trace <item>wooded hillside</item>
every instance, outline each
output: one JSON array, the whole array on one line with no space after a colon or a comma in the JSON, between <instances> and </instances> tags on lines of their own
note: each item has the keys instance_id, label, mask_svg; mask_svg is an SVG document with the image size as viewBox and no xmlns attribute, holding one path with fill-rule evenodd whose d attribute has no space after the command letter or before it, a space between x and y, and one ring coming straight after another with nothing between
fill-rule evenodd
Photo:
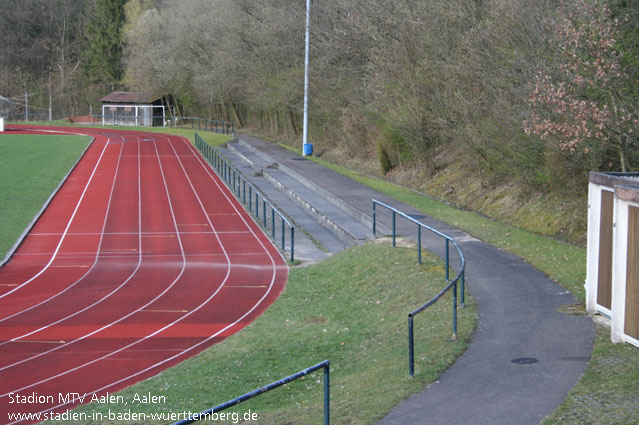
<instances>
[{"instance_id":1,"label":"wooded hillside","mask_svg":"<svg viewBox=\"0 0 639 425\"><path fill-rule=\"evenodd\" d=\"M320 155L450 198L472 208L473 198L484 195L490 202L489 189L514 184L519 197L553 196L582 201L588 170L635 170L639 165L638 137L639 3L635 0L417 0L322 0L311 2L310 139ZM301 146L303 86L305 2L285 0L2 0L7 11L0 19L0 36L3 42L0 95L10 97L54 87L59 107L65 111L86 108L94 95L118 87L175 94L185 115L232 120L239 126L273 134ZM476 196L461 197L465 179L471 179L481 188ZM556 229L547 233L581 232L577 229Z\"/></svg>"}]
</instances>

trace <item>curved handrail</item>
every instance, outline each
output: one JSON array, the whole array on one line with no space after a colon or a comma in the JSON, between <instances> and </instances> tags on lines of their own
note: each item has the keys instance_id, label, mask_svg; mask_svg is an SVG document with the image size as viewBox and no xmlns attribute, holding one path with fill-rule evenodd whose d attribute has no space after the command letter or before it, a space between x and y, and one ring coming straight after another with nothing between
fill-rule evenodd
<instances>
[{"instance_id":1,"label":"curved handrail","mask_svg":"<svg viewBox=\"0 0 639 425\"><path fill-rule=\"evenodd\" d=\"M212 419L214 414L229 408L286 384L323 368L324 374L324 425L330 425L330 364L329 359L325 361L274 382L221 404L201 412L192 414L180 421L174 423L171 425L186 425L204 419Z\"/></svg>"},{"instance_id":2,"label":"curved handrail","mask_svg":"<svg viewBox=\"0 0 639 425\"><path fill-rule=\"evenodd\" d=\"M413 317L437 302L441 298L453 287L453 309L452 316L453 338L457 337L457 283L461 282L461 305L464 306L464 284L466 259L461 249L453 238L419 221L397 209L382 202L372 199L373 213L373 236L376 232L376 205L384 207L392 212L392 227L393 247L396 247L396 216L398 215L417 225L418 235L417 239L418 243L418 261L421 265L421 229L423 228L445 239L445 273L447 284L440 292L428 301L408 314L409 371L410 377L414 376L414 352ZM453 278L449 279L450 260L449 251L449 244L451 243L455 246L460 258L460 265L459 270Z\"/></svg>"}]
</instances>

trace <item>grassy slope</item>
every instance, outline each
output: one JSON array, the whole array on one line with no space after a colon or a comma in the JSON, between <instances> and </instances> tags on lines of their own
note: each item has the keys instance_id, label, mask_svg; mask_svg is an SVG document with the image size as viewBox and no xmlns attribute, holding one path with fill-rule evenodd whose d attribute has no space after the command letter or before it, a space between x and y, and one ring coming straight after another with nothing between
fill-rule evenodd
<instances>
[{"instance_id":1,"label":"grassy slope","mask_svg":"<svg viewBox=\"0 0 639 425\"><path fill-rule=\"evenodd\" d=\"M574 314L584 314L586 262L586 249L512 227L470 212L460 210L391 183L368 177L317 158L312 159L324 165L411 205L434 217L459 227L478 238L519 256L533 265L567 289L580 301L581 305L566 310ZM590 363L582 378L569 394L564 403L543 421L541 425L622 424L639 424L639 349L630 345L611 344L609 327L598 325L595 344Z\"/></svg>"},{"instance_id":2,"label":"grassy slope","mask_svg":"<svg viewBox=\"0 0 639 425\"><path fill-rule=\"evenodd\" d=\"M56 187L89 143L90 139L85 137L53 135L16 135L2 134L0 138L0 204L0 260L4 257Z\"/></svg>"}]
</instances>

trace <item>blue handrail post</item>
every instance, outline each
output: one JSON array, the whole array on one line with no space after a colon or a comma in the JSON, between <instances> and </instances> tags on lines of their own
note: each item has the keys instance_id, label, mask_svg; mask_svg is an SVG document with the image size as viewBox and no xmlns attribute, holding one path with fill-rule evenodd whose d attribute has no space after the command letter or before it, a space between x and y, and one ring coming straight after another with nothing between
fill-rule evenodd
<instances>
[{"instance_id":1,"label":"blue handrail post","mask_svg":"<svg viewBox=\"0 0 639 425\"><path fill-rule=\"evenodd\" d=\"M396 247L396 216L395 211L392 211L392 246L395 247Z\"/></svg>"},{"instance_id":2,"label":"blue handrail post","mask_svg":"<svg viewBox=\"0 0 639 425\"><path fill-rule=\"evenodd\" d=\"M453 325L452 323L453 329L453 339L457 339L457 282L455 282L453 286L453 292L452 296L453 300Z\"/></svg>"},{"instance_id":3,"label":"blue handrail post","mask_svg":"<svg viewBox=\"0 0 639 425\"><path fill-rule=\"evenodd\" d=\"M266 202L267 201L263 200L262 210L263 220L263 225L265 229L267 227L266 210Z\"/></svg>"},{"instance_id":4,"label":"blue handrail post","mask_svg":"<svg viewBox=\"0 0 639 425\"><path fill-rule=\"evenodd\" d=\"M408 318L408 334L409 356L409 376L412 377L414 376L414 353L413 320L413 315L409 313Z\"/></svg>"},{"instance_id":5,"label":"blue handrail post","mask_svg":"<svg viewBox=\"0 0 639 425\"><path fill-rule=\"evenodd\" d=\"M259 220L259 196L257 190L255 192L255 214L257 219Z\"/></svg>"},{"instance_id":6,"label":"blue handrail post","mask_svg":"<svg viewBox=\"0 0 639 425\"><path fill-rule=\"evenodd\" d=\"M272 238L275 239L275 211L272 207L271 209L271 217L272 227L271 225Z\"/></svg>"},{"instance_id":7,"label":"blue handrail post","mask_svg":"<svg viewBox=\"0 0 639 425\"><path fill-rule=\"evenodd\" d=\"M421 227L419 224L417 227L418 231L418 235L417 239L418 243L418 264L422 264L422 256L421 251L422 253L421 242Z\"/></svg>"},{"instance_id":8,"label":"blue handrail post","mask_svg":"<svg viewBox=\"0 0 639 425\"><path fill-rule=\"evenodd\" d=\"M376 203L373 199L372 204L372 229L373 237L376 237Z\"/></svg>"},{"instance_id":9,"label":"blue handrail post","mask_svg":"<svg viewBox=\"0 0 639 425\"><path fill-rule=\"evenodd\" d=\"M449 281L449 240L445 238L445 275L446 281Z\"/></svg>"},{"instance_id":10,"label":"blue handrail post","mask_svg":"<svg viewBox=\"0 0 639 425\"><path fill-rule=\"evenodd\" d=\"M291 240L291 262L294 262L294 227L292 227L290 228L291 232L291 236L290 234Z\"/></svg>"},{"instance_id":11,"label":"blue handrail post","mask_svg":"<svg viewBox=\"0 0 639 425\"><path fill-rule=\"evenodd\" d=\"M324 425L330 425L330 371L329 369L331 364L327 361L324 367Z\"/></svg>"},{"instance_id":12,"label":"blue handrail post","mask_svg":"<svg viewBox=\"0 0 639 425\"><path fill-rule=\"evenodd\" d=\"M281 238L282 250L286 249L285 248L285 225L284 218L282 218L281 223Z\"/></svg>"}]
</instances>

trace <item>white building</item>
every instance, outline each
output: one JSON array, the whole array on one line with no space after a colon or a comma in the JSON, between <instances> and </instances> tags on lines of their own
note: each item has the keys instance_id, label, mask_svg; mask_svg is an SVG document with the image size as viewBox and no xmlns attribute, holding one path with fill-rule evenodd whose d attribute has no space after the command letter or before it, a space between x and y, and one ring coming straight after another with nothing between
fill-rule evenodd
<instances>
[{"instance_id":1,"label":"white building","mask_svg":"<svg viewBox=\"0 0 639 425\"><path fill-rule=\"evenodd\" d=\"M628 342L639 346L639 173L594 173L590 173L589 194L586 298L586 309L592 313L601 313L611 319L611 338L613 342Z\"/></svg>"},{"instance_id":2,"label":"white building","mask_svg":"<svg viewBox=\"0 0 639 425\"><path fill-rule=\"evenodd\" d=\"M166 122L166 118L170 115L170 109L173 105L169 100L169 96L140 92L122 92L116 91L98 100L102 103L102 125L109 125L155 126L164 126Z\"/></svg>"}]
</instances>

